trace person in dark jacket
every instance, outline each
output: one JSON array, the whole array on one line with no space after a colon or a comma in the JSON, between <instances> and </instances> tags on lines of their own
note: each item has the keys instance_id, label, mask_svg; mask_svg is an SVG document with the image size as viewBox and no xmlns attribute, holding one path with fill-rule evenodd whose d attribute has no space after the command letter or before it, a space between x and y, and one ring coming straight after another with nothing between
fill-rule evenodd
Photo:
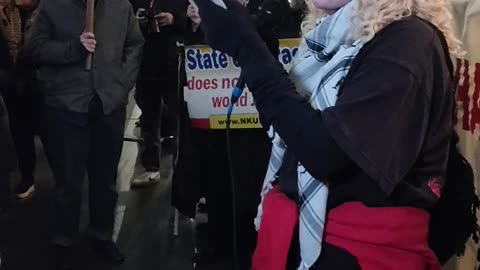
<instances>
[{"instance_id":1,"label":"person in dark jacket","mask_svg":"<svg viewBox=\"0 0 480 270\"><path fill-rule=\"evenodd\" d=\"M72 250L73 240L78 230L82 184L87 170L89 182L90 230L95 251L110 263L121 263L125 259L113 242L114 212L118 196L116 188L117 168L122 150L126 109L129 93L134 86L140 64L141 51L144 41L131 5L127 0L97 0L95 8L95 26L94 33L84 33L86 6L86 2L81 0L50 0L41 2L32 30L28 48L34 60L39 66L38 75L45 102L44 126L45 148L56 182L56 210L54 243L57 267L68 269L72 267ZM91 70L86 70L86 59L89 54L93 54Z\"/></svg>"},{"instance_id":2,"label":"person in dark jacket","mask_svg":"<svg viewBox=\"0 0 480 270\"><path fill-rule=\"evenodd\" d=\"M13 1L7 8L11 10L6 12L4 18L7 22L2 24L1 28L3 33L10 41L10 56L14 61L14 76L15 82L4 93L4 100L9 112L9 123L18 159L19 170L21 174L21 181L15 190L16 197L20 199L26 199L34 192L34 175L36 159L35 136L38 133L41 113L40 107L41 101L41 96L36 86L36 82L34 78L34 67L24 45L28 35L34 10L37 5L36 1L24 1L22 7L17 7Z\"/></svg>"},{"instance_id":3,"label":"person in dark jacket","mask_svg":"<svg viewBox=\"0 0 480 270\"><path fill-rule=\"evenodd\" d=\"M2 92L11 85L13 77L14 65L11 53L10 52L10 48L8 40L3 31L0 31L0 59L3 59L0 62L0 85ZM0 0L0 7L3 15L3 9L8 3L8 1Z\"/></svg>"},{"instance_id":4,"label":"person in dark jacket","mask_svg":"<svg viewBox=\"0 0 480 270\"><path fill-rule=\"evenodd\" d=\"M239 62L255 101L263 127L271 131L274 147L262 194L263 198L256 224L260 231L252 269L325 269L364 270L405 269L426 270L443 269L428 243L430 213L441 198L446 182L447 163L453 131L452 119L454 99L452 54L460 54L461 50L448 21L451 15L446 1L408 1L378 0L366 5L364 0L312 0L315 7L331 14L317 25L317 17L312 20L289 76L278 61L271 56L242 7L229 0L225 0L229 10L221 9L208 0L198 0L203 31L211 47L230 55Z\"/></svg>"},{"instance_id":5,"label":"person in dark jacket","mask_svg":"<svg viewBox=\"0 0 480 270\"><path fill-rule=\"evenodd\" d=\"M14 158L13 143L10 136L10 132L8 122L8 115L6 107L3 100L3 93L10 88L13 81L13 61L12 63L7 41L4 36L0 33L0 59L4 59L0 63L0 150L0 214L5 211L9 203L10 191L10 175L14 166Z\"/></svg>"},{"instance_id":6,"label":"person in dark jacket","mask_svg":"<svg viewBox=\"0 0 480 270\"><path fill-rule=\"evenodd\" d=\"M177 79L178 65L176 44L184 29L185 12L186 2L178 0L132 0L145 40L142 62L136 86L136 98L137 104L142 111L140 124L144 141L144 148L141 154L141 162L146 172L133 179L132 186L138 186L157 182L160 178L160 159L162 147L161 137L176 136L176 126L178 110L178 84Z\"/></svg>"}]
</instances>

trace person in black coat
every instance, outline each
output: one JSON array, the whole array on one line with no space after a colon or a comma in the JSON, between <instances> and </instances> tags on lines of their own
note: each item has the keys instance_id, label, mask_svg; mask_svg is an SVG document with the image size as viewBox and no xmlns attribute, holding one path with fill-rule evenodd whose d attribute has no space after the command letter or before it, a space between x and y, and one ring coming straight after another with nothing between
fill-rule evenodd
<instances>
[{"instance_id":1,"label":"person in black coat","mask_svg":"<svg viewBox=\"0 0 480 270\"><path fill-rule=\"evenodd\" d=\"M21 176L21 181L15 189L15 196L19 199L25 199L32 195L34 190L36 158L35 135L39 133L39 124L41 121L41 95L35 77L35 66L24 45L28 38L33 18L34 11L38 3L37 1L31 1L29 6L15 7L19 12L21 20L20 38L16 53L9 53L10 58L15 57L15 62L13 65L13 78L14 82L4 91L4 101L8 111L10 129L14 143L15 149L18 159L18 165Z\"/></svg>"},{"instance_id":2,"label":"person in black coat","mask_svg":"<svg viewBox=\"0 0 480 270\"><path fill-rule=\"evenodd\" d=\"M94 251L99 257L111 264L120 264L125 261L125 257L112 240L115 222L114 215L118 197L117 188L117 171L123 145L127 103L129 94L134 86L140 64L141 52L144 40L130 2L126 0L105 0L96 2L95 33L84 32L86 6L83 0L49 0L41 2L26 46L34 61L38 66L38 78L43 97L43 110L42 133L45 144L45 152L52 169L55 182L55 212L53 228L53 263L60 269L68 269L75 268L75 246L79 227L79 219L82 202L82 187L88 172L89 190L89 233ZM89 71L85 72L85 63L90 53L94 53Z\"/></svg>"},{"instance_id":3,"label":"person in black coat","mask_svg":"<svg viewBox=\"0 0 480 270\"><path fill-rule=\"evenodd\" d=\"M2 59L2 61L0 61L0 87L2 91L3 92L6 87L9 86L13 77L13 63L12 59L10 55L8 43L6 39L3 34L2 35L0 31L0 59Z\"/></svg>"},{"instance_id":4,"label":"person in black coat","mask_svg":"<svg viewBox=\"0 0 480 270\"><path fill-rule=\"evenodd\" d=\"M7 112L3 99L3 92L12 85L13 75L13 64L10 56L7 41L0 33L0 59L3 59L0 62L0 150L0 215L8 205L10 191L10 175L14 166L12 156L14 156L13 145L10 135Z\"/></svg>"},{"instance_id":5,"label":"person in black coat","mask_svg":"<svg viewBox=\"0 0 480 270\"><path fill-rule=\"evenodd\" d=\"M132 186L140 186L158 182L160 175L161 137L176 136L176 123L178 111L177 76L178 65L176 44L183 32L186 2L177 0L131 0L143 33L145 40L142 63L137 81L135 97L137 104L142 111L140 123L141 131L144 141L144 148L141 154L141 162L145 172L134 179Z\"/></svg>"}]
</instances>

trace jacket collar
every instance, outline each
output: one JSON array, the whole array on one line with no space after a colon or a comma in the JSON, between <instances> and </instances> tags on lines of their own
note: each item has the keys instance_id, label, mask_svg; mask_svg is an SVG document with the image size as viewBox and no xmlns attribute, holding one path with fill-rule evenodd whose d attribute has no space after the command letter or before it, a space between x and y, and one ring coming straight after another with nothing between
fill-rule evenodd
<instances>
[{"instance_id":1,"label":"jacket collar","mask_svg":"<svg viewBox=\"0 0 480 270\"><path fill-rule=\"evenodd\" d=\"M86 6L87 0L74 0L74 2L82 4L84 6ZM102 2L105 0L95 0L95 5L97 5L97 4Z\"/></svg>"}]
</instances>

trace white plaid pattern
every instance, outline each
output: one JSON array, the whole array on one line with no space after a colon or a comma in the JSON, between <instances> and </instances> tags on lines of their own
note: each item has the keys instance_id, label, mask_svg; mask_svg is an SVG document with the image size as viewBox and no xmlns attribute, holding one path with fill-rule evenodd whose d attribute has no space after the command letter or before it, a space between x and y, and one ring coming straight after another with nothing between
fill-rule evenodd
<instances>
[{"instance_id":1,"label":"white plaid pattern","mask_svg":"<svg viewBox=\"0 0 480 270\"><path fill-rule=\"evenodd\" d=\"M298 92L310 100L312 107L318 110L323 110L336 104L338 89L348 72L353 60L363 45L358 41L354 42L347 40L348 32L351 27L351 15L356 1L352 1L334 14L322 20L317 27L305 36L305 40L300 48L293 67L290 72L291 78L295 84ZM301 164L298 164L298 187L300 199L300 213L299 236L301 261L298 270L308 270L318 259L321 252L328 194L328 187L321 181L311 176ZM261 194L263 203L263 198L270 190L283 161L284 154L287 147L271 126L269 132L273 146L269 165ZM262 210L262 205L260 204L255 222L258 231L261 222Z\"/></svg>"}]
</instances>

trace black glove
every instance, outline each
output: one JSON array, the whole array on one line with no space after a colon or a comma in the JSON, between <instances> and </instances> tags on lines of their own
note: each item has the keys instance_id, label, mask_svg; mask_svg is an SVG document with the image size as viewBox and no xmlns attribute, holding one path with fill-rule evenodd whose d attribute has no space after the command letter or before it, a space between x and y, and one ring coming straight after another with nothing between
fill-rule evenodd
<instances>
[{"instance_id":1,"label":"black glove","mask_svg":"<svg viewBox=\"0 0 480 270\"><path fill-rule=\"evenodd\" d=\"M210 0L196 0L199 9L199 13L202 19L201 29L205 36L206 42L214 49L226 53L238 61L242 69L266 58L270 60L273 58L265 44L258 33L255 23L247 9L235 0L224 0L228 9L226 10L218 6Z\"/></svg>"},{"instance_id":2,"label":"black glove","mask_svg":"<svg viewBox=\"0 0 480 270\"><path fill-rule=\"evenodd\" d=\"M278 38L274 33L274 31L271 25L266 24L262 19L257 16L253 16L256 22L257 30L260 36L265 43L270 52L274 57L274 58L278 59L279 53L280 53L279 46L280 46Z\"/></svg>"},{"instance_id":3,"label":"black glove","mask_svg":"<svg viewBox=\"0 0 480 270\"><path fill-rule=\"evenodd\" d=\"M265 0L258 8L256 14L259 19L262 23L263 27L270 30L271 34L284 30L286 30L281 27L285 27L288 21L291 17L291 10L289 4L287 0Z\"/></svg>"}]
</instances>

